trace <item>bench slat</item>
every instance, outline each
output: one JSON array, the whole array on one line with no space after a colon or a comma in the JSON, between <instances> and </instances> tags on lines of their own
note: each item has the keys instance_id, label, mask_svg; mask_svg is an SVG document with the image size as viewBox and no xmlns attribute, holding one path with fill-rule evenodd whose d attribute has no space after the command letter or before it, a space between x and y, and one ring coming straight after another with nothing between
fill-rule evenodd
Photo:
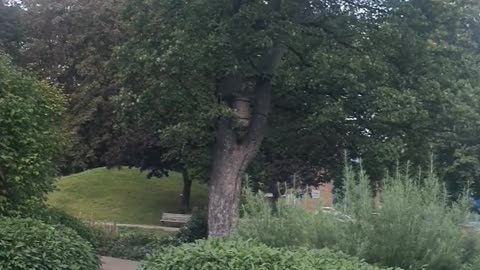
<instances>
[{"instance_id":1,"label":"bench slat","mask_svg":"<svg viewBox=\"0 0 480 270\"><path fill-rule=\"evenodd\" d=\"M191 215L178 214L170 213L163 213L160 222L164 223L168 223L176 225L180 225L180 226L186 223L191 219Z\"/></svg>"}]
</instances>

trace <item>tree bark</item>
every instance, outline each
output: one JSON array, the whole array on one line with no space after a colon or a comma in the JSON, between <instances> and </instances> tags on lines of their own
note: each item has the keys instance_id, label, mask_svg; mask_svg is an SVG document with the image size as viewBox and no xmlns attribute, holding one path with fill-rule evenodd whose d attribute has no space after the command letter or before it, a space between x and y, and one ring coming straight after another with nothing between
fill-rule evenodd
<instances>
[{"instance_id":1,"label":"tree bark","mask_svg":"<svg viewBox=\"0 0 480 270\"><path fill-rule=\"evenodd\" d=\"M266 133L268 115L270 111L271 101L271 79L262 77L256 82L255 93L254 111L246 135L240 135L234 128L234 119L224 118L220 119L218 123L216 145L215 145L213 162L209 185L209 200L208 213L209 237L222 237L230 235L235 229L237 224L239 206L241 193L242 181L245 171L251 161L256 155ZM243 115L238 117L245 118Z\"/></svg>"},{"instance_id":2,"label":"tree bark","mask_svg":"<svg viewBox=\"0 0 480 270\"><path fill-rule=\"evenodd\" d=\"M183 190L181 202L180 212L183 213L187 213L191 210L190 206L191 188L192 182L188 173L187 169L183 169L182 171L183 183Z\"/></svg>"},{"instance_id":3,"label":"tree bark","mask_svg":"<svg viewBox=\"0 0 480 270\"><path fill-rule=\"evenodd\" d=\"M253 90L253 95L247 96L242 96L242 92L248 80L237 74L232 74L223 79L220 83L219 92L224 100L234 98L234 102L228 104L234 113L235 117L224 117L218 120L217 127L217 133L212 167L209 184L209 194L208 215L209 237L222 237L230 235L236 228L237 223L243 176L251 160L255 157L266 134L268 118L270 112L272 95L272 78L286 50L280 37L269 50L265 51L257 68L259 70ZM273 12L279 12L282 0L273 0L268 2ZM252 112L243 110L246 108L235 107L242 103L235 101L246 100L253 106ZM242 0L233 0L233 13L238 12L243 4Z\"/></svg>"},{"instance_id":4,"label":"tree bark","mask_svg":"<svg viewBox=\"0 0 480 270\"><path fill-rule=\"evenodd\" d=\"M237 145L236 137L228 119L219 119L218 135L216 144L212 169L209 185L209 207L208 212L209 236L214 237L222 237L231 234L236 226L236 221L238 217L238 210L240 199L242 177L248 163L246 154L247 149L241 145Z\"/></svg>"}]
</instances>

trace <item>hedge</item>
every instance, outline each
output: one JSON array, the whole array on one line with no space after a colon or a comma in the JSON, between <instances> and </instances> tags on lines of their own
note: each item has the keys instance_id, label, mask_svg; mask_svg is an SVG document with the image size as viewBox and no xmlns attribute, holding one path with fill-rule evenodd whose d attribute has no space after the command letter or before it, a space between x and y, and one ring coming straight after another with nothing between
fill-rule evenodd
<instances>
[{"instance_id":1,"label":"hedge","mask_svg":"<svg viewBox=\"0 0 480 270\"><path fill-rule=\"evenodd\" d=\"M320 250L271 248L263 244L259 244L252 241L230 240L200 240L191 244L186 244L179 247L162 248L147 258L140 266L139 270L199 270L203 269L216 270L268 270L272 269L285 270L295 269L326 270L340 269L345 270L378 270L382 269L363 262L358 259L350 257L341 253L336 253L326 249Z\"/></svg>"},{"instance_id":2,"label":"hedge","mask_svg":"<svg viewBox=\"0 0 480 270\"><path fill-rule=\"evenodd\" d=\"M93 270L98 269L99 261L91 244L82 238L75 232L71 229L63 226L59 226L49 225L37 220L31 219L26 219L8 218L2 217L0 220L0 270L30 270L34 269L57 270Z\"/></svg>"}]
</instances>

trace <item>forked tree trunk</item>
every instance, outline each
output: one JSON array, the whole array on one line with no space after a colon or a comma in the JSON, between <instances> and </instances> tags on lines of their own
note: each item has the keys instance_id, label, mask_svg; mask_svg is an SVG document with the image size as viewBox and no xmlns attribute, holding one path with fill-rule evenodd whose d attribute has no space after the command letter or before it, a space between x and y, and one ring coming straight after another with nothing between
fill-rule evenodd
<instances>
[{"instance_id":1,"label":"forked tree trunk","mask_svg":"<svg viewBox=\"0 0 480 270\"><path fill-rule=\"evenodd\" d=\"M183 190L181 202L180 212L183 213L188 213L190 210L190 204L191 190L192 182L188 173L187 169L183 169L182 171L183 183Z\"/></svg>"},{"instance_id":2,"label":"forked tree trunk","mask_svg":"<svg viewBox=\"0 0 480 270\"><path fill-rule=\"evenodd\" d=\"M234 120L226 118L220 119L218 123L217 137L212 168L209 185L209 198L208 215L209 237L222 237L227 236L235 230L237 223L242 184L242 179L249 164L256 154L265 135L267 126L267 117L270 110L271 96L271 80L262 78L257 82L254 111L251 121L248 127L248 131L246 135L239 135L238 131L234 129ZM240 118L245 119L245 117L239 116Z\"/></svg>"},{"instance_id":3,"label":"forked tree trunk","mask_svg":"<svg viewBox=\"0 0 480 270\"><path fill-rule=\"evenodd\" d=\"M208 224L210 237L223 237L232 233L235 229L237 221L241 192L242 178L249 164L256 154L265 136L271 104L272 86L271 80L285 52L283 37L278 37L271 49L264 52L256 68L259 72L251 95L247 96L242 95L246 86L250 83L247 78L243 78L238 74L231 74L220 83L219 90L224 100L230 99L229 105L236 116L231 118L224 117L218 121L216 142L209 187ZM280 12L282 0L272 0L267 2L273 12ZM238 0L232 0L233 14L237 13L246 1ZM245 107L245 102L252 104L254 109L250 112L249 106Z\"/></svg>"}]
</instances>

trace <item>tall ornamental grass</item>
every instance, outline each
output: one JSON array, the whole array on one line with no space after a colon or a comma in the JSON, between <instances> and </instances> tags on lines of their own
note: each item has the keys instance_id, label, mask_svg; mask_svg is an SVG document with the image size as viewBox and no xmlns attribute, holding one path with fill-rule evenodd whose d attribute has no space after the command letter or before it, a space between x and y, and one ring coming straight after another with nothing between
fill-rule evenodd
<instances>
[{"instance_id":1,"label":"tall ornamental grass","mask_svg":"<svg viewBox=\"0 0 480 270\"><path fill-rule=\"evenodd\" d=\"M253 239L274 247L285 247L298 246L312 248L331 248L363 259L372 264L409 269L448 270L459 269L478 269L479 242L476 235L468 231L462 226L468 217L468 200L462 196L455 203L450 200L444 187L432 172L425 175L419 174L415 178L408 173L398 173L389 177L382 183L379 203L375 203L371 182L361 167L356 173L350 166L344 170L343 200L336 207L336 212L323 211L320 206L314 213L308 212L285 200L279 200L274 207L260 196L247 192L244 207L244 215L239 224L238 235L245 239Z\"/></svg>"}]
</instances>

